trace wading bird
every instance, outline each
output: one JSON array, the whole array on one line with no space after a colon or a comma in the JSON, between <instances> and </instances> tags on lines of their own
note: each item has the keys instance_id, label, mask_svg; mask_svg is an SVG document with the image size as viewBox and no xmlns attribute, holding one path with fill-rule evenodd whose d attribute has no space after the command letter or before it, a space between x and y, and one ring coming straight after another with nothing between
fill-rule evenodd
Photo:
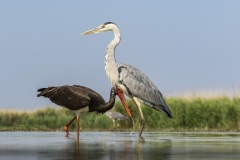
<instances>
[{"instance_id":1,"label":"wading bird","mask_svg":"<svg viewBox=\"0 0 240 160\"><path fill-rule=\"evenodd\" d=\"M105 69L112 86L116 88L118 96L128 112L129 109L126 105L125 99L123 93L134 100L138 108L141 117L140 126L139 137L142 138L142 133L144 126L145 120L142 111L141 106L141 102L159 111L163 111L169 118L173 118L171 112L167 104L158 88L154 85L146 75L136 68L130 65L116 63L115 56L115 50L121 39L120 31L117 25L112 22L107 22L94 29L85 32L80 35L83 35L111 31L114 33L114 39L108 44L105 56Z\"/></svg>"},{"instance_id":2,"label":"wading bird","mask_svg":"<svg viewBox=\"0 0 240 160\"><path fill-rule=\"evenodd\" d=\"M68 129L68 128L72 123L76 118L77 120L77 135L79 135L79 117L81 113L86 112L91 112L104 113L109 110L113 108L115 102L116 92L115 87L111 88L110 95L110 99L107 103L105 101L101 95L89 88L83 86L75 85L71 86L65 85L66 86L51 87L38 89L39 94L38 92L37 98L38 97L42 96L48 98L54 103L70 110L75 112L77 114L73 118L68 124L64 126L64 130L66 131L67 135L69 134Z\"/></svg>"},{"instance_id":3,"label":"wading bird","mask_svg":"<svg viewBox=\"0 0 240 160\"><path fill-rule=\"evenodd\" d=\"M128 119L128 117L118 112L109 111L105 113L104 114L110 118L111 120L112 118L113 124L114 130L117 126L116 125L116 121L124 120ZM119 124L118 125L119 127Z\"/></svg>"}]
</instances>

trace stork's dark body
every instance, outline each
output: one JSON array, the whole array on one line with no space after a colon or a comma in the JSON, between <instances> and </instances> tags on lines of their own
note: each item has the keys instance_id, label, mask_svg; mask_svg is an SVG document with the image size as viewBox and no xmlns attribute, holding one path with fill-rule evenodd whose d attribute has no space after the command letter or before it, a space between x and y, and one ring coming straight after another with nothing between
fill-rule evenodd
<instances>
[{"instance_id":1,"label":"stork's dark body","mask_svg":"<svg viewBox=\"0 0 240 160\"><path fill-rule=\"evenodd\" d=\"M42 88L37 91L40 92L37 96L43 96L50 99L52 102L56 104L64 107L69 109L70 110L75 111L88 107L88 112L94 112L103 113L109 110L114 106L115 100L115 94L111 92L110 100L109 102L105 102L105 101L101 95L89 88L82 86L76 85L70 86L66 85L64 86L54 87Z\"/></svg>"},{"instance_id":2,"label":"stork's dark body","mask_svg":"<svg viewBox=\"0 0 240 160\"><path fill-rule=\"evenodd\" d=\"M113 108L115 102L116 92L115 88L112 88L110 92L110 100L107 102L105 102L101 95L89 88L83 86L75 85L71 86L65 85L66 86L51 87L38 89L39 94L37 95L38 97L42 96L48 98L54 103L56 104L64 107L75 112L76 114L69 123L64 126L64 130L66 131L68 137L69 131L68 133L68 128L72 123L75 120L77 120L77 133L79 136L79 117L82 112L93 112L104 113L109 110Z\"/></svg>"}]
</instances>

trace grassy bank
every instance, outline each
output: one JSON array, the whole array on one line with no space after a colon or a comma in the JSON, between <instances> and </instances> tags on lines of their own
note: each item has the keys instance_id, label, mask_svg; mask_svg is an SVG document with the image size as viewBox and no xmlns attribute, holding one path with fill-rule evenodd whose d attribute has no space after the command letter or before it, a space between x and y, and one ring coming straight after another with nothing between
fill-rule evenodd
<instances>
[{"instance_id":1,"label":"grassy bank","mask_svg":"<svg viewBox=\"0 0 240 160\"><path fill-rule=\"evenodd\" d=\"M172 97L166 99L172 111L174 117L171 119L167 118L164 114L143 105L143 113L145 116L146 121L145 126L145 131L149 130L154 131L240 131L240 98L219 97L209 98L211 99L195 97L190 99L186 98L180 98ZM58 130L62 131L63 126L74 116L74 113L60 107L57 109L49 107L43 109L31 112L4 111L0 111L0 130L19 130L28 131L26 130L35 131L53 131ZM106 115L90 113L92 114L83 114L80 121L81 130L109 130L113 129L113 123ZM128 104L135 120L135 128L138 129L139 115L134 102L128 100ZM121 121L120 124L119 130L124 130L131 129L131 120L127 121ZM117 111L126 115L126 113L119 101L115 105L113 110ZM75 122L70 129L75 129Z\"/></svg>"}]
</instances>

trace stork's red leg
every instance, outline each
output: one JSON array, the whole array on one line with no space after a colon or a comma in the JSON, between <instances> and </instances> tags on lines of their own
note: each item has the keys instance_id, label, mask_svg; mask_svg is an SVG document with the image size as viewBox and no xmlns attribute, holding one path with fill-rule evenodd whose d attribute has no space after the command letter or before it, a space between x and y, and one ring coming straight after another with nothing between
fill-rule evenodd
<instances>
[{"instance_id":1,"label":"stork's red leg","mask_svg":"<svg viewBox=\"0 0 240 160\"><path fill-rule=\"evenodd\" d=\"M77 135L79 135L80 126L79 125L80 121L79 123L80 120L78 115L77 118Z\"/></svg>"},{"instance_id":2,"label":"stork's red leg","mask_svg":"<svg viewBox=\"0 0 240 160\"><path fill-rule=\"evenodd\" d=\"M68 136L69 133L68 128L77 117L75 115L70 122L64 126L64 130L65 130Z\"/></svg>"},{"instance_id":3,"label":"stork's red leg","mask_svg":"<svg viewBox=\"0 0 240 160\"><path fill-rule=\"evenodd\" d=\"M125 109L127 112L130 118L133 119L132 115L128 106L125 99L123 92L117 87L116 88L118 97L119 97L122 103L125 108Z\"/></svg>"}]
</instances>

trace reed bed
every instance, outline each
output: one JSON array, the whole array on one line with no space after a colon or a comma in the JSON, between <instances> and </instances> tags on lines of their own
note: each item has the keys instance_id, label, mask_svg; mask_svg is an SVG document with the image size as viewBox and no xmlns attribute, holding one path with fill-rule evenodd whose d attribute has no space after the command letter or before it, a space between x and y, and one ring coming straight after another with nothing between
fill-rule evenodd
<instances>
[{"instance_id":1,"label":"reed bed","mask_svg":"<svg viewBox=\"0 0 240 160\"><path fill-rule=\"evenodd\" d=\"M240 131L240 98L236 97L218 96L210 98L198 97L185 98L176 96L176 97L165 98L172 111L173 117L172 119L167 118L164 114L145 106L142 106L146 121L144 130L147 131ZM10 110L12 111L0 111L0 131L62 131L64 125L75 115L72 112L62 108L51 107L47 107L39 110L28 112ZM114 128L112 120L103 114L89 113L81 115L80 126L82 131L104 131L116 129L119 130L127 130L131 129L131 120L118 121L119 127ZM137 108L134 102L128 99L128 104L133 115L135 123L135 128L138 129L139 116ZM126 115L124 108L118 100L113 109L114 110ZM71 126L70 130L75 130L75 123Z\"/></svg>"}]
</instances>

